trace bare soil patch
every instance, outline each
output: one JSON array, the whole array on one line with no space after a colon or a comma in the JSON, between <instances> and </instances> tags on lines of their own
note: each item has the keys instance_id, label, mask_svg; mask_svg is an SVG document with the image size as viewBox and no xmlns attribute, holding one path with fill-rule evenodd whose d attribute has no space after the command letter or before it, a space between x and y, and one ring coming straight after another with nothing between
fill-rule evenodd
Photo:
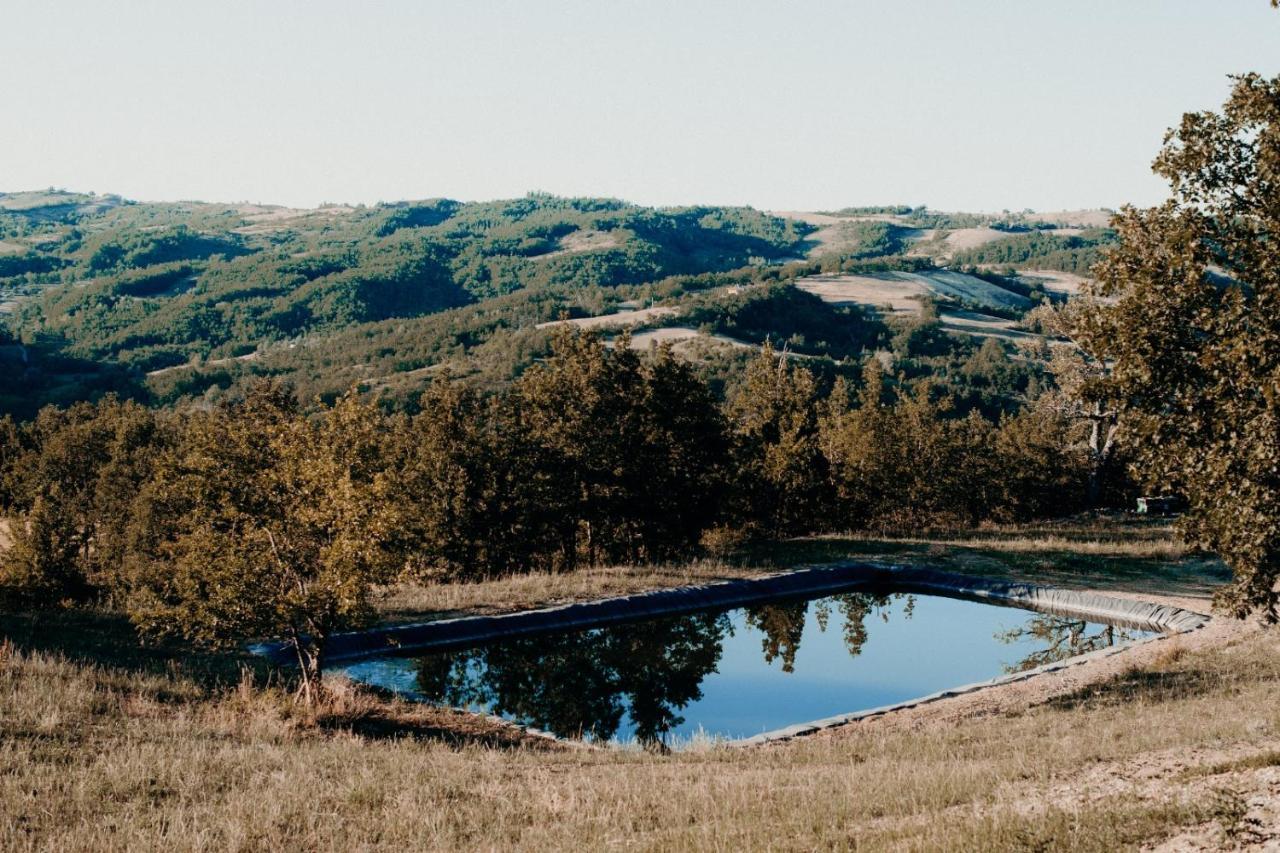
<instances>
[{"instance_id":1,"label":"bare soil patch","mask_svg":"<svg viewBox=\"0 0 1280 853\"><path fill-rule=\"evenodd\" d=\"M146 372L146 377L156 377L173 371L190 368L195 369L222 366L238 362L244 362L256 360L260 355L260 350L237 356L209 360L202 362L190 362L178 365L173 365Z\"/></svg>"},{"instance_id":2,"label":"bare soil patch","mask_svg":"<svg viewBox=\"0 0 1280 853\"><path fill-rule=\"evenodd\" d=\"M809 234L805 241L808 245L806 256L815 257L848 248L853 245L849 237L844 231L844 225L856 222L884 222L896 225L905 230L899 233L902 238L912 243L928 239L934 235L934 230L915 228L912 222L904 217L888 214L875 214L844 216L804 211L768 211L771 215L795 220L815 226L817 230Z\"/></svg>"},{"instance_id":3,"label":"bare soil patch","mask_svg":"<svg viewBox=\"0 0 1280 853\"><path fill-rule=\"evenodd\" d=\"M757 345L721 334L708 334L689 327L667 327L665 328L643 331L632 336L630 344L632 349L647 350L653 345L667 343L677 344L693 340L706 340L733 347L756 349Z\"/></svg>"},{"instance_id":4,"label":"bare soil patch","mask_svg":"<svg viewBox=\"0 0 1280 853\"><path fill-rule=\"evenodd\" d=\"M1029 285L1039 284L1044 290L1071 296L1079 295L1083 289L1091 280L1086 277L1071 273L1052 270L1025 270L1020 272L1019 279Z\"/></svg>"},{"instance_id":5,"label":"bare soil patch","mask_svg":"<svg viewBox=\"0 0 1280 853\"><path fill-rule=\"evenodd\" d=\"M537 256L538 259L547 259L560 256L616 248L622 244L622 240L618 234L612 231L602 231L591 229L582 229L566 235L558 240L559 249Z\"/></svg>"},{"instance_id":6,"label":"bare soil patch","mask_svg":"<svg viewBox=\"0 0 1280 853\"><path fill-rule=\"evenodd\" d=\"M850 274L809 276L796 282L797 287L834 304L857 304L875 308L888 306L891 311L917 313L920 309L919 297L930 295L960 300L982 306L998 308L1027 308L1031 302L1022 296L975 277L943 270L926 273L892 272L862 275Z\"/></svg>"},{"instance_id":7,"label":"bare soil patch","mask_svg":"<svg viewBox=\"0 0 1280 853\"><path fill-rule=\"evenodd\" d=\"M1042 336L1015 328L1015 321L976 312L946 309L940 312L940 319L943 326L949 331L980 337L993 337L1010 341L1026 341L1041 340Z\"/></svg>"},{"instance_id":8,"label":"bare soil patch","mask_svg":"<svg viewBox=\"0 0 1280 853\"><path fill-rule=\"evenodd\" d=\"M1072 210L1039 212L1029 215L1029 218L1037 221L1053 223L1059 226L1058 230L1053 233L1063 233L1063 227L1072 227L1082 229L1109 227L1114 212L1104 209Z\"/></svg>"},{"instance_id":9,"label":"bare soil patch","mask_svg":"<svg viewBox=\"0 0 1280 853\"><path fill-rule=\"evenodd\" d=\"M951 251L961 251L976 248L991 242L1013 236L1008 232L988 227L959 228L948 233L944 240L947 249Z\"/></svg>"},{"instance_id":10,"label":"bare soil patch","mask_svg":"<svg viewBox=\"0 0 1280 853\"><path fill-rule=\"evenodd\" d=\"M621 311L615 313L593 317L551 321L537 324L538 329L548 328L560 325L569 325L584 329L594 329L622 327L642 325L656 319L677 314L678 309L667 306L655 306L647 308Z\"/></svg>"},{"instance_id":11,"label":"bare soil patch","mask_svg":"<svg viewBox=\"0 0 1280 853\"><path fill-rule=\"evenodd\" d=\"M314 218L332 219L352 213L356 208L344 205L330 205L313 209L304 209L264 205L240 205L235 208L250 224L233 229L234 233L250 234L272 233L287 229L293 223L303 219Z\"/></svg>"}]
</instances>

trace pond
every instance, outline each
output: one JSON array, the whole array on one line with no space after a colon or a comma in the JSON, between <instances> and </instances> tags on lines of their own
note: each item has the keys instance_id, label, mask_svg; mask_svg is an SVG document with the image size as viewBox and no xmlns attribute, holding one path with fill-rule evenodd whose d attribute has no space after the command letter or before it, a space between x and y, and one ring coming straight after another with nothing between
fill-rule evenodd
<instances>
[{"instance_id":1,"label":"pond","mask_svg":"<svg viewBox=\"0 0 1280 853\"><path fill-rule=\"evenodd\" d=\"M944 689L1027 669L1151 634L1019 609L936 596L880 595L856 592L803 601L785 601L727 611L711 611L595 629L515 639L469 649L409 658L385 657L353 664L344 670L354 679L393 690L414 699L487 712L562 736L600 741L678 744L696 738L737 739L804 722L900 702Z\"/></svg>"}]
</instances>

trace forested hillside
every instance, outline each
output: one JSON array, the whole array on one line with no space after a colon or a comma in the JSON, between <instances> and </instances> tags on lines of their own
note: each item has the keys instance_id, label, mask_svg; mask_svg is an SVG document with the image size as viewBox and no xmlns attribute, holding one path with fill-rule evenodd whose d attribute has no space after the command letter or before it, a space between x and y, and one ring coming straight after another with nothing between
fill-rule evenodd
<instances>
[{"instance_id":1,"label":"forested hillside","mask_svg":"<svg viewBox=\"0 0 1280 853\"><path fill-rule=\"evenodd\" d=\"M662 309L630 323L637 331L661 326L697 340L683 348L704 376L721 391L742 377L743 347L772 343L811 360L819 374L857 379L866 356L895 351L906 374L930 373L949 383L982 341L877 312L873 304L832 304L790 285L807 275L931 271L950 260L919 250L926 226L934 247L957 227L1028 229L1026 216L1003 223L986 216L936 213L923 208L853 210L821 215L834 241L803 216L774 215L747 208L701 207L655 210L612 199L562 198L541 194L505 201L466 203L446 199L306 210L244 204L150 203L50 190L45 192L0 194L0 309L8 318L5 376L0 381L0 411L28 418L44 403L67 403L109 392L159 405L240 395L254 377L285 377L304 399L335 397L352 386L410 404L440 369L487 389L501 388L547 352L553 320L595 317L653 305ZM955 255L956 265L1080 270L1095 258L1106 232L1066 236L1032 230ZM985 274L996 288L1042 300L1014 278ZM1006 309L986 320L1006 322L1021 315ZM920 368L922 357L956 364ZM972 305L943 297L956 311Z\"/></svg>"}]
</instances>

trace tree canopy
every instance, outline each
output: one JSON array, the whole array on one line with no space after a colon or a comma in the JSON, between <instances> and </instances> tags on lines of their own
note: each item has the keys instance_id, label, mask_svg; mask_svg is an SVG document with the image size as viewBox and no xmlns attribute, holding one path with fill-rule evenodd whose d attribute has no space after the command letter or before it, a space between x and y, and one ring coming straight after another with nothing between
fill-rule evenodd
<instances>
[{"instance_id":1,"label":"tree canopy","mask_svg":"<svg viewBox=\"0 0 1280 853\"><path fill-rule=\"evenodd\" d=\"M1168 202L1147 210L1127 208L1115 219L1120 243L1098 269L1101 295L1115 301L1085 318L1082 339L1113 362L1111 388L1127 410L1129 437L1154 485L1186 494L1192 507L1185 528L1192 540L1221 554L1234 571L1235 582L1220 599L1237 615L1259 608L1274 620L1280 573L1280 81L1250 73L1239 77L1222 110L1188 113L1169 134L1153 168L1172 184Z\"/></svg>"}]
</instances>

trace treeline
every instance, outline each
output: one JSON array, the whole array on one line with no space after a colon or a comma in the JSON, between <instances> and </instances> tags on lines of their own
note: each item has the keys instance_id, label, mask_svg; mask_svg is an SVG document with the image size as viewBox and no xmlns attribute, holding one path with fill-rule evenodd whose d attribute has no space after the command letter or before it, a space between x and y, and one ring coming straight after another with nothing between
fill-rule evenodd
<instances>
[{"instance_id":1,"label":"treeline","mask_svg":"<svg viewBox=\"0 0 1280 853\"><path fill-rule=\"evenodd\" d=\"M1057 270L1087 276L1091 268L1101 260L1104 251L1115 243L1115 233L1109 229L1091 229L1078 235L1059 235L1035 232L1022 234L994 241L978 247L956 253L952 260L955 265L1000 265L1012 267L1028 267Z\"/></svg>"},{"instance_id":2,"label":"treeline","mask_svg":"<svg viewBox=\"0 0 1280 853\"><path fill-rule=\"evenodd\" d=\"M0 420L0 500L15 543L0 558L0 589L28 606L105 599L126 609L140 626L207 642L282 636L296 643L304 670L318 671L322 638L370 617L371 586L403 578L458 580L534 570L565 571L583 565L661 561L734 546L745 539L858 529L1023 519L1081 508L1089 466L1074 423L1047 407L990 420L976 410L957 417L949 400L888 381L873 358L858 388L839 379L827 388L800 362L764 349L727 405L720 405L690 365L661 350L648 358L585 333L561 330L549 358L528 370L505 392L482 397L443 376L434 383L414 414L385 412L351 394L309 413L280 384L260 383L243 400L208 409L161 412L113 399L44 410L29 424Z\"/></svg>"}]
</instances>

